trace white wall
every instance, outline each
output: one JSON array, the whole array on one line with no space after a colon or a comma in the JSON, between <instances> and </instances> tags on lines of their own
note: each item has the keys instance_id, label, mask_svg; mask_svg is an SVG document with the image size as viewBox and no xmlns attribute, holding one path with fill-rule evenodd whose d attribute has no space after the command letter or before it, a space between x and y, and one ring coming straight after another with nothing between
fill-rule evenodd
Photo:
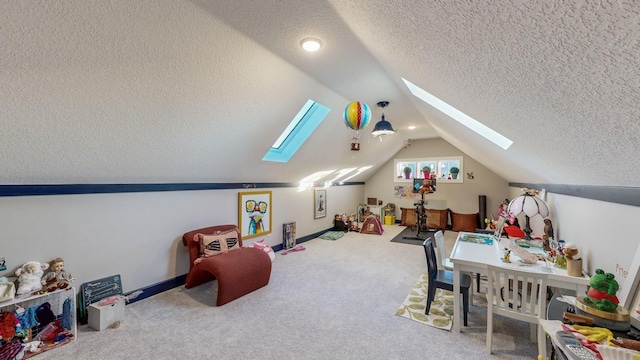
<instances>
[{"instance_id":1,"label":"white wall","mask_svg":"<svg viewBox=\"0 0 640 360\"><path fill-rule=\"evenodd\" d=\"M47 262L59 256L65 260L67 269L76 279L74 285L115 274L121 274L125 292L152 285L188 273L188 255L181 241L182 234L193 229L227 223L237 224L238 212L238 190L192 191L69 195L10 197L0 197L0 245L0 257L6 258L8 268L0 276L10 276L22 264L28 261ZM272 190L273 212L272 233L264 237L251 238L245 242L246 246L265 237L270 245L282 244L282 223L297 221L297 236L301 237L332 227L333 213L346 212L363 199L363 185L331 187L327 189L327 217L319 219L313 219L313 188L298 192L296 188L259 189Z\"/></svg>"},{"instance_id":2,"label":"white wall","mask_svg":"<svg viewBox=\"0 0 640 360\"><path fill-rule=\"evenodd\" d=\"M640 218L640 207L619 204L551 193L547 193L546 202L550 211L549 218L552 220L556 238L577 244L583 259L583 269L590 274L599 268L614 274L621 287L618 296L622 303L631 285L630 274L639 271L631 266L639 246L638 238L633 223ZM544 226L542 217L538 216L530 219L533 235L542 236ZM520 194L522 189L510 187L510 199ZM520 219L520 224L524 227L524 219Z\"/></svg>"},{"instance_id":3,"label":"white wall","mask_svg":"<svg viewBox=\"0 0 640 360\"><path fill-rule=\"evenodd\" d=\"M409 200L394 197L394 185L412 185L408 183L394 183L394 159L431 158L457 156L464 156L464 170L458 175L464 179L464 183L446 184L442 182L437 183L437 191L424 197L428 201L427 208L435 208L439 209L448 208L458 213L475 213L479 211L478 195L487 195L487 214L496 213L498 206L508 195L508 182L497 175L479 163L469 155L461 151L446 141L440 138L434 139L412 140L410 147L402 149L387 162L366 182L365 191L365 197L375 197L383 200L384 204L391 202L396 204L396 216L400 217L400 207L413 208L414 199ZM466 172L474 172L474 180L466 179Z\"/></svg>"}]
</instances>

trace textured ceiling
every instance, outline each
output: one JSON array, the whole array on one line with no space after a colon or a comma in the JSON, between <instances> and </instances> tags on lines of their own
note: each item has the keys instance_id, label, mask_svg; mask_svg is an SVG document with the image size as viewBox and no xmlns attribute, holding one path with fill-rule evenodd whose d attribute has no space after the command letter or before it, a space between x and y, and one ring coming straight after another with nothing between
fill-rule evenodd
<instances>
[{"instance_id":1,"label":"textured ceiling","mask_svg":"<svg viewBox=\"0 0 640 360\"><path fill-rule=\"evenodd\" d=\"M0 184L66 183L197 182L297 181L315 172L373 165L373 169L353 179L362 181L400 149L405 139L442 137L511 182L639 186L640 94L640 6L632 2L529 2L469 1L280 0L250 1L73 1L0 2L0 144ZM288 164L263 163L261 159L268 147L309 97L329 107L333 111ZM380 141L369 136L370 127L361 132L362 151L348 151L353 132L344 127L341 111L351 100L366 101L373 109L372 127L382 113L374 103L389 99L385 114L399 132ZM514 141L509 150L502 150L412 96L401 82L402 76ZM325 47L315 54L301 52L298 41L308 36L320 37ZM406 129L407 125L419 126L414 132Z\"/></svg>"}]
</instances>

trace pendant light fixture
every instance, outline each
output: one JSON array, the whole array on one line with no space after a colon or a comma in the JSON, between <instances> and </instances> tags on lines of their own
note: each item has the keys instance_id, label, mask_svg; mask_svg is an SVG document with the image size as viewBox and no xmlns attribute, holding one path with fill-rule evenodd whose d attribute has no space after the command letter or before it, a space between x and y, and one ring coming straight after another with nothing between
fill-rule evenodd
<instances>
[{"instance_id":1,"label":"pendant light fixture","mask_svg":"<svg viewBox=\"0 0 640 360\"><path fill-rule=\"evenodd\" d=\"M390 122L386 121L384 113L382 113L381 120L377 122L371 134L379 137L382 142L382 136L394 134L395 132ZM381 101L377 103L377 106L383 108L389 105L389 101Z\"/></svg>"}]
</instances>

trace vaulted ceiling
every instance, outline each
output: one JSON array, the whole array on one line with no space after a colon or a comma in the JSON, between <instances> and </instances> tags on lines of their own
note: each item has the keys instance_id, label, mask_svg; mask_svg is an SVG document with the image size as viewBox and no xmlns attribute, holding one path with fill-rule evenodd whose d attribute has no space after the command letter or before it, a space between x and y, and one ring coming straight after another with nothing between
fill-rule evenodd
<instances>
[{"instance_id":1,"label":"vaulted ceiling","mask_svg":"<svg viewBox=\"0 0 640 360\"><path fill-rule=\"evenodd\" d=\"M145 1L72 1L0 2L0 76L0 184L188 182L297 182L312 174L373 166L351 181L363 181L401 149L405 140L441 137L511 182L638 186L640 130L640 74L640 6L632 2L561 2L322 0L213 1L209 0ZM287 164L262 162L261 158L308 98L331 108L329 115ZM413 96L403 84L403 77L510 139L514 144L505 151ZM372 107L371 125L360 132L361 151L350 151L349 145L354 134L341 120L344 107L355 99ZM383 112L398 132L379 140L369 134L382 111L374 105L383 99L391 103ZM299 40L311 36L322 40L323 48L315 53L303 52Z\"/></svg>"}]
</instances>

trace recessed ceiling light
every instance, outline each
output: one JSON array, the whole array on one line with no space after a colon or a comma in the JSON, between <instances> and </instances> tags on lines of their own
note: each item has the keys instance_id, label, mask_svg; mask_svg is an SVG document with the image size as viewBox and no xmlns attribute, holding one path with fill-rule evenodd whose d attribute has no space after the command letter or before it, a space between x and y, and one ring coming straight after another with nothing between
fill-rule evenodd
<instances>
[{"instance_id":1,"label":"recessed ceiling light","mask_svg":"<svg viewBox=\"0 0 640 360\"><path fill-rule=\"evenodd\" d=\"M306 51L310 52L314 52L318 50L322 47L322 43L320 40L313 38L306 38L302 40L300 44L302 48Z\"/></svg>"},{"instance_id":2,"label":"recessed ceiling light","mask_svg":"<svg viewBox=\"0 0 640 360\"><path fill-rule=\"evenodd\" d=\"M412 130L416 128L417 127L412 125L407 127L409 128L407 129Z\"/></svg>"}]
</instances>

